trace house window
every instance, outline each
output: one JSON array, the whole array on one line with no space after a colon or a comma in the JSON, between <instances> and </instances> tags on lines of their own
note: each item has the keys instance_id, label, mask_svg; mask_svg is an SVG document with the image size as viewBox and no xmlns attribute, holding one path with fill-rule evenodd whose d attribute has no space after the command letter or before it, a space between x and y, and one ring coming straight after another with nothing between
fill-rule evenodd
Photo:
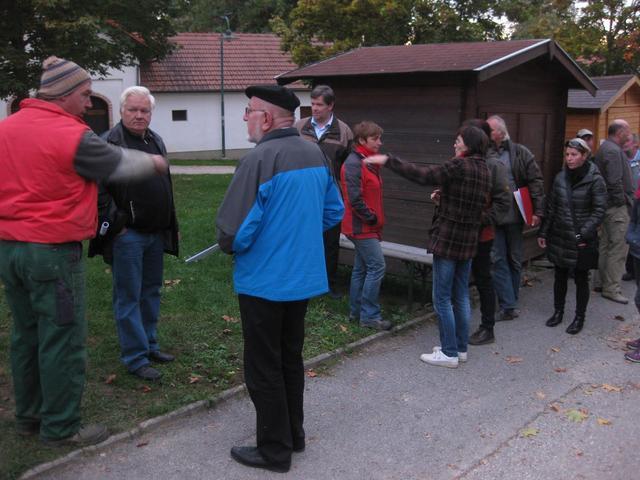
<instances>
[{"instance_id":1,"label":"house window","mask_svg":"<svg viewBox=\"0 0 640 480\"><path fill-rule=\"evenodd\" d=\"M187 110L172 110L172 120L175 121L187 121Z\"/></svg>"}]
</instances>

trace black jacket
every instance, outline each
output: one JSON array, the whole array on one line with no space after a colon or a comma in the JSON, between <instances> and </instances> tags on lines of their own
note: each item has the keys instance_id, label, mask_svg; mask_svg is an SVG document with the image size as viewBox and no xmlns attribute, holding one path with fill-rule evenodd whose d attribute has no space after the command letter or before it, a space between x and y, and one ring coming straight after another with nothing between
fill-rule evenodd
<instances>
[{"instance_id":1,"label":"black jacket","mask_svg":"<svg viewBox=\"0 0 640 480\"><path fill-rule=\"evenodd\" d=\"M132 219L128 209L129 197L128 193L130 186L126 180L116 183L100 183L98 197L98 231L95 238L91 240L89 245L88 256L103 255L104 261L110 264L112 260L112 254L113 240L122 229L130 224ZM170 227L163 231L164 239L164 252L170 254L179 256L178 224L172 195ZM128 148L121 121L110 130L104 133L101 137L109 143L123 147ZM158 134L149 129L147 133L149 139L155 143L162 155L166 158L167 152L164 143ZM100 227L105 221L110 224L106 234L100 236ZM171 175L167 172L169 183L172 189Z\"/></svg>"},{"instance_id":2,"label":"black jacket","mask_svg":"<svg viewBox=\"0 0 640 480\"><path fill-rule=\"evenodd\" d=\"M596 241L597 235L597 229L603 220L607 203L607 191L605 182L598 169L593 163L589 161L587 173L572 188L572 203L578 227L574 229L574 223L569 205L567 185L567 172L566 167L556 175L550 192L547 198L545 212L538 236L546 239L547 256L554 265L566 268L575 267L578 253L577 247L576 234L580 234L584 242L590 243Z\"/></svg>"}]
</instances>

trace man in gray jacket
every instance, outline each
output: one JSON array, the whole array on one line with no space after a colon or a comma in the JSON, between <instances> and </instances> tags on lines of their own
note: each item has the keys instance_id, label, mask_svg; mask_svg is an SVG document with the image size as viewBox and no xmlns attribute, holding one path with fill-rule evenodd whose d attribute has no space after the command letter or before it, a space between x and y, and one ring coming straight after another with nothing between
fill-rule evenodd
<instances>
[{"instance_id":1,"label":"man in gray jacket","mask_svg":"<svg viewBox=\"0 0 640 480\"><path fill-rule=\"evenodd\" d=\"M626 143L631 133L629 124L625 120L617 119L608 126L608 138L602 143L595 157L595 162L606 182L608 194L607 208L601 230L599 254L599 270L602 286L602 296L617 303L628 304L628 299L622 295L620 282L622 278L627 250L627 246L625 242L625 234L629 221L629 210L633 202L633 188L629 164L621 147Z\"/></svg>"}]
</instances>

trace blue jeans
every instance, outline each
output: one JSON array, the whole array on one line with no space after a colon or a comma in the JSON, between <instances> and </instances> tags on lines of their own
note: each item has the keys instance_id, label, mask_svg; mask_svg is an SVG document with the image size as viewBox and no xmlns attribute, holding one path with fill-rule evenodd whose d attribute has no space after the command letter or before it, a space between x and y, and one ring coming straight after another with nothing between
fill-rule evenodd
<instances>
[{"instance_id":1,"label":"blue jeans","mask_svg":"<svg viewBox=\"0 0 640 480\"><path fill-rule=\"evenodd\" d=\"M433 255L433 299L434 309L438 316L441 347L444 354L450 357L457 357L459 352L467 352L469 325L471 311L469 297L469 278L471 266L471 259L458 261L447 259Z\"/></svg>"},{"instance_id":2,"label":"blue jeans","mask_svg":"<svg viewBox=\"0 0 640 480\"><path fill-rule=\"evenodd\" d=\"M379 303L379 291L385 271L385 262L378 238L358 239L350 238L355 246L355 255L350 287L350 317L358 319L363 323L370 322L381 319L381 311Z\"/></svg>"},{"instance_id":3,"label":"blue jeans","mask_svg":"<svg viewBox=\"0 0 640 480\"><path fill-rule=\"evenodd\" d=\"M121 350L121 360L131 373L143 366L149 364L148 353L159 349L157 338L157 327L160 305L160 289L162 285L163 269L163 255L164 245L162 233L142 233L129 228L125 233L115 238L113 249L113 308Z\"/></svg>"},{"instance_id":4,"label":"blue jeans","mask_svg":"<svg viewBox=\"0 0 640 480\"><path fill-rule=\"evenodd\" d=\"M516 223L496 227L492 252L493 272L492 270L494 288L497 294L499 305L502 310L507 310L516 308L519 296L519 290L521 278L523 247L523 243L522 224Z\"/></svg>"}]
</instances>

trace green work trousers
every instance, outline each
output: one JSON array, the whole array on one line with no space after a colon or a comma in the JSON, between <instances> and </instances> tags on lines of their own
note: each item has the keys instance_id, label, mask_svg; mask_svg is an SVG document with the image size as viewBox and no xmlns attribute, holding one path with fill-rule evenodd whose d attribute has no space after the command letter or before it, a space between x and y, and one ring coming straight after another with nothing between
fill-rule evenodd
<instances>
[{"instance_id":1,"label":"green work trousers","mask_svg":"<svg viewBox=\"0 0 640 480\"><path fill-rule=\"evenodd\" d=\"M598 266L602 287L602 292L613 295L621 293L621 286L622 276L625 270L625 264L628 247L625 240L625 236L629 221L629 216L626 205L617 207L611 207L606 210L600 233L599 262Z\"/></svg>"},{"instance_id":2,"label":"green work trousers","mask_svg":"<svg viewBox=\"0 0 640 480\"><path fill-rule=\"evenodd\" d=\"M86 359L85 274L81 243L47 244L7 241L0 241L0 278L4 284L7 299L13 318L13 326L11 340L11 362L16 404L16 418L19 429L28 430L40 427L40 436L49 439L62 439L74 434L80 429L80 408L85 379Z\"/></svg>"}]
</instances>

